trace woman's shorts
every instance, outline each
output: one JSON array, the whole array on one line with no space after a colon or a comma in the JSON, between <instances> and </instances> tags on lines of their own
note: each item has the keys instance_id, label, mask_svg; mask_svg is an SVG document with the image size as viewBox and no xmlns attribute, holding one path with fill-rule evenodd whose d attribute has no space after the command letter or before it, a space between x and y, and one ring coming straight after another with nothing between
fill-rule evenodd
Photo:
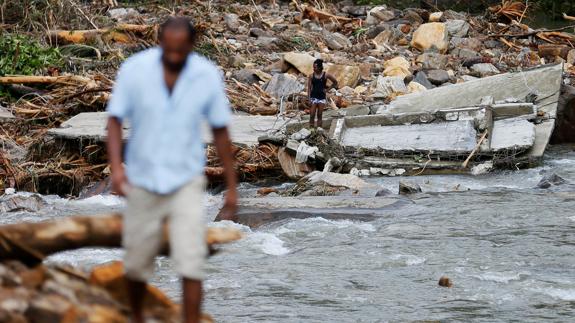
<instances>
[{"instance_id":1,"label":"woman's shorts","mask_svg":"<svg viewBox=\"0 0 575 323\"><path fill-rule=\"evenodd\" d=\"M326 99L320 99L314 98L310 98L310 103L313 104L326 104Z\"/></svg>"}]
</instances>

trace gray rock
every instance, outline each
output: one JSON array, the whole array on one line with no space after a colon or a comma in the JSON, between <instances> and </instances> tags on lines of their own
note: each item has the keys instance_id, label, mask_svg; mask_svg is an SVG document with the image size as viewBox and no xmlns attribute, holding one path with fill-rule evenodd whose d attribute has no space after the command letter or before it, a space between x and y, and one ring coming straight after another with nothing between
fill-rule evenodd
<instances>
[{"instance_id":1,"label":"gray rock","mask_svg":"<svg viewBox=\"0 0 575 323\"><path fill-rule=\"evenodd\" d=\"M447 71L443 70L429 70L431 71L427 71L427 77L430 82L435 85L441 85L448 82L450 79L450 77Z\"/></svg>"},{"instance_id":2,"label":"gray rock","mask_svg":"<svg viewBox=\"0 0 575 323\"><path fill-rule=\"evenodd\" d=\"M333 50L340 50L348 48L350 48L352 45L351 41L346 37L343 35L339 33L332 33L325 31L323 33L323 38L329 48Z\"/></svg>"},{"instance_id":3,"label":"gray rock","mask_svg":"<svg viewBox=\"0 0 575 323\"><path fill-rule=\"evenodd\" d=\"M245 69L245 68L240 70L232 72L232 77L238 81L247 84L252 84L257 83L259 79L257 77L252 69Z\"/></svg>"},{"instance_id":4,"label":"gray rock","mask_svg":"<svg viewBox=\"0 0 575 323\"><path fill-rule=\"evenodd\" d=\"M501 42L491 39L487 39L489 40L485 40L484 43L483 43L486 48L491 49L499 47L501 44Z\"/></svg>"},{"instance_id":5,"label":"gray rock","mask_svg":"<svg viewBox=\"0 0 575 323\"><path fill-rule=\"evenodd\" d=\"M9 110L4 107L0 105L0 122L5 121L11 120L15 119L15 117Z\"/></svg>"},{"instance_id":6,"label":"gray rock","mask_svg":"<svg viewBox=\"0 0 575 323\"><path fill-rule=\"evenodd\" d=\"M139 16L140 15L138 11L132 8L113 8L115 9L110 9L107 13L108 16L113 19L120 22L124 22L135 18Z\"/></svg>"},{"instance_id":7,"label":"gray rock","mask_svg":"<svg viewBox=\"0 0 575 323\"><path fill-rule=\"evenodd\" d=\"M266 84L265 91L269 94L278 98L288 95L298 93L304 90L304 85L300 83L293 76L283 73L285 74L277 74L273 75L272 79Z\"/></svg>"},{"instance_id":8,"label":"gray rock","mask_svg":"<svg viewBox=\"0 0 575 323\"><path fill-rule=\"evenodd\" d=\"M478 51L482 49L483 45L482 41L476 38L470 38L452 37L450 41L450 47L451 49L458 48L467 48L473 50Z\"/></svg>"},{"instance_id":9,"label":"gray rock","mask_svg":"<svg viewBox=\"0 0 575 323\"><path fill-rule=\"evenodd\" d=\"M464 13L451 10L446 10L443 12L442 19L449 20L467 20L467 15Z\"/></svg>"},{"instance_id":10,"label":"gray rock","mask_svg":"<svg viewBox=\"0 0 575 323\"><path fill-rule=\"evenodd\" d=\"M555 186L565 184L567 181L561 177L554 173L553 173L543 177L539 183L538 182L537 187L543 189L550 188L551 186Z\"/></svg>"},{"instance_id":11,"label":"gray rock","mask_svg":"<svg viewBox=\"0 0 575 323\"><path fill-rule=\"evenodd\" d=\"M267 32L264 30L260 28L251 28L250 31L250 36L255 37L271 37L271 35Z\"/></svg>"},{"instance_id":12,"label":"gray rock","mask_svg":"<svg viewBox=\"0 0 575 323\"><path fill-rule=\"evenodd\" d=\"M468 34L470 27L469 23L468 23L464 20L447 20L445 23L447 29L450 36L459 37L464 37Z\"/></svg>"},{"instance_id":13,"label":"gray rock","mask_svg":"<svg viewBox=\"0 0 575 323\"><path fill-rule=\"evenodd\" d=\"M268 47L275 43L277 40L277 38L273 37L260 37L253 43L257 46L262 47Z\"/></svg>"},{"instance_id":14,"label":"gray rock","mask_svg":"<svg viewBox=\"0 0 575 323\"><path fill-rule=\"evenodd\" d=\"M229 13L224 15L224 22L226 25L226 27L232 31L236 31L238 30L240 26L240 22L239 17L237 14L231 13Z\"/></svg>"},{"instance_id":15,"label":"gray rock","mask_svg":"<svg viewBox=\"0 0 575 323\"><path fill-rule=\"evenodd\" d=\"M436 87L428 80L428 78L424 71L421 71L416 74L414 79L413 81L418 83L422 85L428 89L432 89Z\"/></svg>"},{"instance_id":16,"label":"gray rock","mask_svg":"<svg viewBox=\"0 0 575 323\"><path fill-rule=\"evenodd\" d=\"M356 17L362 16L366 16L369 8L368 6L357 6L354 5L350 6L345 6L340 10L343 12Z\"/></svg>"},{"instance_id":17,"label":"gray rock","mask_svg":"<svg viewBox=\"0 0 575 323\"><path fill-rule=\"evenodd\" d=\"M412 23L413 24L422 24L424 21L420 14L416 11L412 9L406 9L404 12L403 19L405 19Z\"/></svg>"},{"instance_id":18,"label":"gray rock","mask_svg":"<svg viewBox=\"0 0 575 323\"><path fill-rule=\"evenodd\" d=\"M482 77L500 74L500 72L493 64L489 63L481 63L477 64L474 64L471 68L474 72L478 74Z\"/></svg>"},{"instance_id":19,"label":"gray rock","mask_svg":"<svg viewBox=\"0 0 575 323\"><path fill-rule=\"evenodd\" d=\"M448 56L437 53L435 53L427 52L422 54L417 57L417 62L422 64L423 69L441 69L445 68L448 62Z\"/></svg>"},{"instance_id":20,"label":"gray rock","mask_svg":"<svg viewBox=\"0 0 575 323\"><path fill-rule=\"evenodd\" d=\"M399 185L399 194L404 195L406 195L418 193L422 192L422 190L419 184L403 180L400 180Z\"/></svg>"},{"instance_id":21,"label":"gray rock","mask_svg":"<svg viewBox=\"0 0 575 323\"><path fill-rule=\"evenodd\" d=\"M0 198L0 213L13 212L19 211L36 212L43 208L47 204L40 195L35 194L30 196L14 195L6 195Z\"/></svg>"},{"instance_id":22,"label":"gray rock","mask_svg":"<svg viewBox=\"0 0 575 323\"><path fill-rule=\"evenodd\" d=\"M473 50L465 48L455 48L451 53L456 56L463 59L473 59L481 57L479 56L481 55L477 52Z\"/></svg>"},{"instance_id":23,"label":"gray rock","mask_svg":"<svg viewBox=\"0 0 575 323\"><path fill-rule=\"evenodd\" d=\"M377 197L381 197L385 196L394 195L390 190L383 188L385 189L380 189L380 190L376 192L375 196Z\"/></svg>"}]
</instances>

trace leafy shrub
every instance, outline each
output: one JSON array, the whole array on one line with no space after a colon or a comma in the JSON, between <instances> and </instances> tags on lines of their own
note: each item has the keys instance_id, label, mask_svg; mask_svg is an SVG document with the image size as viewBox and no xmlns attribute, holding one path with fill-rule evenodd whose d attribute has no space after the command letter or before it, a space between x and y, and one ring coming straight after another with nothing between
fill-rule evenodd
<instances>
[{"instance_id":1,"label":"leafy shrub","mask_svg":"<svg viewBox=\"0 0 575 323\"><path fill-rule=\"evenodd\" d=\"M0 75L18 74L31 75L39 73L43 68L60 66L62 63L62 58L58 50L54 48L44 47L36 41L29 37L23 35L9 34L4 34L0 39Z\"/></svg>"}]
</instances>

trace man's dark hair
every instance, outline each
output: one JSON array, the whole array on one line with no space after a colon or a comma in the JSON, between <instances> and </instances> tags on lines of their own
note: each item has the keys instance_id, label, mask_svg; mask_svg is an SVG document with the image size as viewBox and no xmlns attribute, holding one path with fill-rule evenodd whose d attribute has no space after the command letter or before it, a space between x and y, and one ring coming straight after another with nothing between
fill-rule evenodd
<instances>
[{"instance_id":1,"label":"man's dark hair","mask_svg":"<svg viewBox=\"0 0 575 323\"><path fill-rule=\"evenodd\" d=\"M325 62L321 59L316 59L313 64L319 68L321 70L323 70L323 62Z\"/></svg>"},{"instance_id":2,"label":"man's dark hair","mask_svg":"<svg viewBox=\"0 0 575 323\"><path fill-rule=\"evenodd\" d=\"M191 44L195 44L197 36L197 32L191 19L184 17L169 17L165 22L160 25L158 36L159 40L162 40L165 33L170 30L185 30L188 34L188 38Z\"/></svg>"}]
</instances>

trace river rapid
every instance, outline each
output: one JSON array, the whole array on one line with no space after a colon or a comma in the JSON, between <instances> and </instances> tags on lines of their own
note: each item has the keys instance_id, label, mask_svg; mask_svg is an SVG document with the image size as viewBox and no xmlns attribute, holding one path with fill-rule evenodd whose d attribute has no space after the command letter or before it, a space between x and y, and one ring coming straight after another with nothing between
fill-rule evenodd
<instances>
[{"instance_id":1,"label":"river rapid","mask_svg":"<svg viewBox=\"0 0 575 323\"><path fill-rule=\"evenodd\" d=\"M225 247L223 252L209 260L208 277L205 283L205 310L219 322L404 322L424 320L488 322L539 322L543 321L572 322L575 314L575 152L572 147L551 147L543 167L525 170L503 171L477 176L434 176L411 178L421 183L428 192L411 196L412 201L397 209L378 212L381 217L369 222L354 221L351 213L348 220L332 221L319 217L271 223L256 230L232 223L210 223L216 226L235 226L246 233L244 240ZM47 195L48 206L36 214L23 212L2 214L1 223L32 221L78 214L99 214L122 210L125 201L113 196L97 196L82 200L69 200ZM122 250L86 249L53 255L48 261L75 265L86 268L122 258ZM176 300L180 299L180 283L167 258L159 258L154 283ZM535 188L541 177L554 172L569 183L543 190ZM213 218L221 202L221 195L206 194L208 220ZM368 180L396 192L399 178L369 178ZM437 280L444 275L452 279L454 288L438 287ZM241 191L250 192L254 189L244 184Z\"/></svg>"}]
</instances>

